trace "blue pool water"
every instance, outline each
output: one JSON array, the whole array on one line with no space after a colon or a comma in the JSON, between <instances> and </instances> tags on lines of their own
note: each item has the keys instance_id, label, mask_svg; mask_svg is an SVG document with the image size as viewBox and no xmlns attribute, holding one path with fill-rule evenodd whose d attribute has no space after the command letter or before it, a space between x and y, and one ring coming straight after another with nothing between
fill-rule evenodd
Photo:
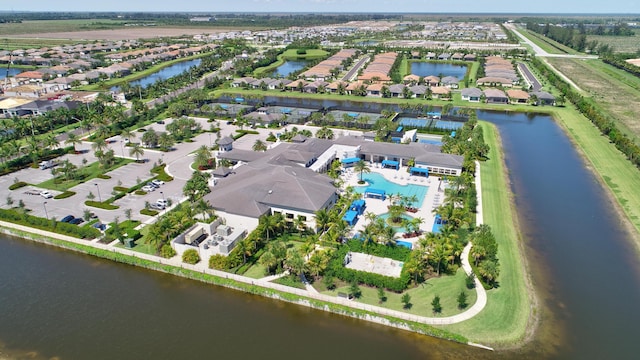
<instances>
[{"instance_id":1,"label":"blue pool water","mask_svg":"<svg viewBox=\"0 0 640 360\"><path fill-rule=\"evenodd\" d=\"M424 139L420 139L419 142L420 143L436 145L442 146L442 142L437 140Z\"/></svg>"},{"instance_id":2,"label":"blue pool water","mask_svg":"<svg viewBox=\"0 0 640 360\"><path fill-rule=\"evenodd\" d=\"M411 242L401 241L399 240L395 242L398 246L402 246L406 247L410 249L412 249L412 244Z\"/></svg>"},{"instance_id":3,"label":"blue pool water","mask_svg":"<svg viewBox=\"0 0 640 360\"><path fill-rule=\"evenodd\" d=\"M428 186L414 185L416 184L401 185L388 181L381 175L377 173L370 173L368 174L363 174L363 178L368 184L364 186L358 186L354 187L354 190L359 193L364 193L368 186L377 189L381 189L386 191L387 196L391 194L399 194L405 196L409 196L416 195L418 201L413 205L418 208L422 207L422 204L428 189ZM399 176L408 176L408 173L402 173L398 172Z\"/></svg>"}]
</instances>

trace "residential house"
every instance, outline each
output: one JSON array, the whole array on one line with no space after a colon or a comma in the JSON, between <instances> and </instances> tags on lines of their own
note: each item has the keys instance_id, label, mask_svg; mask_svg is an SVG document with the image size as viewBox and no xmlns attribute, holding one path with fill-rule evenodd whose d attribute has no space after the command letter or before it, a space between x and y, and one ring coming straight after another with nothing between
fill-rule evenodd
<instances>
[{"instance_id":1,"label":"residential house","mask_svg":"<svg viewBox=\"0 0 640 360\"><path fill-rule=\"evenodd\" d=\"M539 92L532 92L531 95L536 97L537 100L535 104L538 105L555 105L555 97L549 93L547 92L541 91L537 91Z\"/></svg>"},{"instance_id":2,"label":"residential house","mask_svg":"<svg viewBox=\"0 0 640 360\"><path fill-rule=\"evenodd\" d=\"M508 96L501 90L493 88L488 88L483 91L486 103L491 103L506 104L510 101L509 100Z\"/></svg>"},{"instance_id":3,"label":"residential house","mask_svg":"<svg viewBox=\"0 0 640 360\"><path fill-rule=\"evenodd\" d=\"M391 97L396 98L401 98L403 95L404 90L406 86L402 84L394 84L389 86L389 90L391 94Z\"/></svg>"},{"instance_id":4,"label":"residential house","mask_svg":"<svg viewBox=\"0 0 640 360\"><path fill-rule=\"evenodd\" d=\"M457 77L451 76L446 76L441 79L441 85L451 89L457 89L459 86L459 81L460 81Z\"/></svg>"},{"instance_id":5,"label":"residential house","mask_svg":"<svg viewBox=\"0 0 640 360\"><path fill-rule=\"evenodd\" d=\"M483 95L483 91L477 88L466 88L461 90L461 94L462 100L465 100L471 102L480 102L481 99Z\"/></svg>"},{"instance_id":6,"label":"residential house","mask_svg":"<svg viewBox=\"0 0 640 360\"><path fill-rule=\"evenodd\" d=\"M525 91L518 89L509 89L506 93L512 103L517 104L526 104L531 96Z\"/></svg>"},{"instance_id":7,"label":"residential house","mask_svg":"<svg viewBox=\"0 0 640 360\"><path fill-rule=\"evenodd\" d=\"M446 99L450 98L451 94L450 96L451 89L447 87L441 86L431 87L431 93L433 98L436 99Z\"/></svg>"}]
</instances>

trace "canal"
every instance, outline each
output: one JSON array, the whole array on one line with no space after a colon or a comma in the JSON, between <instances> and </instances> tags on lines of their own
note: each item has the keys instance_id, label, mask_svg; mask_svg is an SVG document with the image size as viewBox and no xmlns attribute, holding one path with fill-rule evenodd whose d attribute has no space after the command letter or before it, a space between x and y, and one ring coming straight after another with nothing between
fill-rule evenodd
<instances>
[{"instance_id":1,"label":"canal","mask_svg":"<svg viewBox=\"0 0 640 360\"><path fill-rule=\"evenodd\" d=\"M343 357L358 359L522 358L535 359L636 358L638 349L636 324L640 323L640 285L638 261L616 214L598 183L560 128L548 116L481 112L478 117L496 123L502 136L513 190L525 239L525 249L544 310L540 329L534 341L519 350L494 353L276 301L111 262L5 236L0 239L0 352L16 358L34 351L38 358L84 359L217 357L268 358L300 356L312 359Z\"/></svg>"}]
</instances>

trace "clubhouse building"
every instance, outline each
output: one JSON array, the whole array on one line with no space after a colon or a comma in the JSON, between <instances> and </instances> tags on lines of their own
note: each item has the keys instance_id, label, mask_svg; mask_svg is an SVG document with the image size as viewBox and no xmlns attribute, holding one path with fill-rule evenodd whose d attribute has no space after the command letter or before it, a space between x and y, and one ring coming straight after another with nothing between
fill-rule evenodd
<instances>
[{"instance_id":1,"label":"clubhouse building","mask_svg":"<svg viewBox=\"0 0 640 360\"><path fill-rule=\"evenodd\" d=\"M315 228L315 211L331 208L337 200L337 190L331 178L325 174L335 159L341 161L345 168L360 160L385 167L392 167L398 170L403 166L411 165L409 172L416 176L442 175L457 176L462 172L463 156L440 153L440 146L419 143L399 144L367 141L364 137L347 136L332 140L309 138L297 136L292 143L280 143L264 152L260 152L237 149L218 153L218 158L227 160L234 164L234 170L217 179L212 191L203 198L228 222L234 226L250 229L257 226L259 217L267 214L280 213L289 221L299 217L311 228Z\"/></svg>"}]
</instances>

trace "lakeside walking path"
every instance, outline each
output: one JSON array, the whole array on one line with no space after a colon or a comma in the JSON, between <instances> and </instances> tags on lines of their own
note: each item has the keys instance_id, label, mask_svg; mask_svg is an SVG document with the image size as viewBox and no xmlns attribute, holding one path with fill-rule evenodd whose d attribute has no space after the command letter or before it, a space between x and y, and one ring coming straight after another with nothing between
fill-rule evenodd
<instances>
[{"instance_id":1,"label":"lakeside walking path","mask_svg":"<svg viewBox=\"0 0 640 360\"><path fill-rule=\"evenodd\" d=\"M266 279L256 279L208 268L206 262L201 262L195 265L184 264L178 256L168 259L115 246L117 242L106 244L95 241L84 240L8 222L0 221L0 226L35 235L31 240L47 243L46 239L38 239L37 235L65 241L151 261L164 265L169 265L203 273L222 278L235 280L242 283L254 285L304 297L341 305L356 309L367 311L384 316L389 316L408 321L430 325L446 325L458 323L469 319L475 316L485 307L487 300L486 292L477 278L475 280L476 284L477 300L471 307L462 313L446 317L426 317L366 304L338 297L321 294L316 291L299 289L271 282ZM482 224L482 204L480 184L479 164L477 163L476 183L478 196L478 213L477 220L478 224ZM462 266L466 273L470 274L472 270L468 260L468 256L472 245L468 243L465 247L461 256ZM386 318L368 316L367 320L384 324L392 325ZM308 302L299 302L295 303L310 306Z\"/></svg>"}]
</instances>

